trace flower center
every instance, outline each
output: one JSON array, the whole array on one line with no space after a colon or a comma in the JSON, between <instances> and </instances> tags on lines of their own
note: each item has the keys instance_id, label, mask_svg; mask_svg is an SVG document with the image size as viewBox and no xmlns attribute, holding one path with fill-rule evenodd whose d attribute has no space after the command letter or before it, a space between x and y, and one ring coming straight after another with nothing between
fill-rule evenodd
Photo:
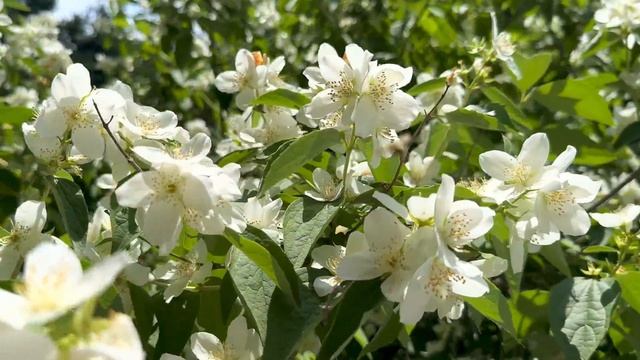
<instances>
[{"instance_id":1,"label":"flower center","mask_svg":"<svg viewBox=\"0 0 640 360\"><path fill-rule=\"evenodd\" d=\"M369 93L373 99L374 103L379 111L384 111L389 105L393 105L393 99L392 95L396 90L396 85L392 84L388 84L388 80L387 75L385 71L381 71L374 79L372 79L369 85Z\"/></svg>"},{"instance_id":2,"label":"flower center","mask_svg":"<svg viewBox=\"0 0 640 360\"><path fill-rule=\"evenodd\" d=\"M84 104L81 103L76 106L69 106L62 109L63 113L69 127L73 129L84 128L90 127L95 124Z\"/></svg>"},{"instance_id":3,"label":"flower center","mask_svg":"<svg viewBox=\"0 0 640 360\"><path fill-rule=\"evenodd\" d=\"M460 275L454 272L449 268L438 258L435 258L432 263L430 272L424 283L425 289L429 290L435 296L443 300L450 296L451 292L451 281L458 281L465 282L465 279Z\"/></svg>"},{"instance_id":4,"label":"flower center","mask_svg":"<svg viewBox=\"0 0 640 360\"><path fill-rule=\"evenodd\" d=\"M335 81L328 81L326 84L330 91L331 102L345 102L345 100L354 95L354 79L348 78L345 72L341 71L339 74L339 80Z\"/></svg>"},{"instance_id":5,"label":"flower center","mask_svg":"<svg viewBox=\"0 0 640 360\"><path fill-rule=\"evenodd\" d=\"M516 184L522 186L526 186L532 174L531 168L529 166L519 163L516 164L516 165L507 171L507 179L508 179L506 183L511 184Z\"/></svg>"},{"instance_id":6,"label":"flower center","mask_svg":"<svg viewBox=\"0 0 640 360\"><path fill-rule=\"evenodd\" d=\"M547 204L550 210L554 212L557 215L565 215L570 205L575 204L575 199L573 195L569 190L565 189L561 189L554 191L550 192L544 195Z\"/></svg>"},{"instance_id":7,"label":"flower center","mask_svg":"<svg viewBox=\"0 0 640 360\"><path fill-rule=\"evenodd\" d=\"M471 220L467 214L463 212L457 212L447 218L448 232L448 239L453 240L458 240L463 237L468 237L470 233L468 229L471 222Z\"/></svg>"}]
</instances>

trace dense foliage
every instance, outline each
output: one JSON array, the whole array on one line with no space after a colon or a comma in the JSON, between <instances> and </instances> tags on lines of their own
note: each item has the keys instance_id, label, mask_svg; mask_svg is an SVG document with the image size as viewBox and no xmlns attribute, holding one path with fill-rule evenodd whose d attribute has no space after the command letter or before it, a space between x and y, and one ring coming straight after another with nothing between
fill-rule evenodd
<instances>
[{"instance_id":1,"label":"dense foliage","mask_svg":"<svg viewBox=\"0 0 640 360\"><path fill-rule=\"evenodd\" d=\"M113 0L107 7L62 23L40 9L51 8L51 1L0 1L0 359L425 359L448 358L632 359L640 356L640 184L640 127L636 104L640 99L640 2L636 0L453 1L163 0Z\"/></svg>"}]
</instances>

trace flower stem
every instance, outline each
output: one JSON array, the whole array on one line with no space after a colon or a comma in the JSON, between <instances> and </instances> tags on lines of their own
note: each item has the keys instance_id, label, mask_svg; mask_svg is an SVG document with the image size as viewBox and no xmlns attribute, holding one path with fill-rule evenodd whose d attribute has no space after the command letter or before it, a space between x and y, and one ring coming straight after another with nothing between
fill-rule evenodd
<instances>
[{"instance_id":1,"label":"flower stem","mask_svg":"<svg viewBox=\"0 0 640 360\"><path fill-rule=\"evenodd\" d=\"M348 143L345 142L347 147L346 150L345 162L343 170L343 177L342 200L342 204L346 203L347 195L347 191L349 178L350 174L349 175L350 168L351 154L355 145L356 140L355 129L355 124L352 124L352 130L351 137Z\"/></svg>"},{"instance_id":2,"label":"flower stem","mask_svg":"<svg viewBox=\"0 0 640 360\"><path fill-rule=\"evenodd\" d=\"M142 170L138 164L127 154L118 142L111 130L110 131L109 125L113 119L113 114L108 122L106 122L103 117L95 101L91 100L101 122L103 127L119 151L125 158L130 165L138 172L142 172Z\"/></svg>"},{"instance_id":3,"label":"flower stem","mask_svg":"<svg viewBox=\"0 0 640 360\"><path fill-rule=\"evenodd\" d=\"M438 109L441 103L444 99L451 85L448 79L445 88L439 99L428 113L426 113L424 119L414 131L412 134L410 139L400 158L400 162L391 181L384 187L384 192L388 192L396 181L399 176L401 170L408 158L409 154L409 150L415 142L423 128L433 119L435 111Z\"/></svg>"},{"instance_id":4,"label":"flower stem","mask_svg":"<svg viewBox=\"0 0 640 360\"><path fill-rule=\"evenodd\" d=\"M588 208L586 211L591 212L595 210L599 207L607 202L612 198L628 184L640 176L640 167L634 171L630 174L615 187L606 195Z\"/></svg>"}]
</instances>

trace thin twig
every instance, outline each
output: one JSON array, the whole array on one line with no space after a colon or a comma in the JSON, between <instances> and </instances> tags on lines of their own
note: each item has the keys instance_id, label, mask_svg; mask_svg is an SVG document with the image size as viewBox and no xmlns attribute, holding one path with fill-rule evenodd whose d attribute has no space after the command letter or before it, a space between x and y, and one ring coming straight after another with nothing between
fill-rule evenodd
<instances>
[{"instance_id":1,"label":"thin twig","mask_svg":"<svg viewBox=\"0 0 640 360\"><path fill-rule=\"evenodd\" d=\"M92 100L93 105L103 126L103 127L119 151L123 155L127 161L136 171L140 172L144 171L140 167L124 150L118 142L111 130L110 131L109 125L113 120L113 114L108 122L105 121L95 101Z\"/></svg>"},{"instance_id":2,"label":"thin twig","mask_svg":"<svg viewBox=\"0 0 640 360\"><path fill-rule=\"evenodd\" d=\"M606 195L588 208L587 211L592 212L612 198L628 184L632 181L640 176L640 167L634 171L629 175L615 187Z\"/></svg>"},{"instance_id":3,"label":"thin twig","mask_svg":"<svg viewBox=\"0 0 640 360\"><path fill-rule=\"evenodd\" d=\"M411 136L400 160L401 160L391 181L385 186L384 191L388 192L396 181L399 175L402 168L407 161L411 146L414 144L420 133L423 128L433 119L433 115L438 108L445 97L450 87L450 83L448 79L444 90L440 97L430 111L426 113L424 119L414 131Z\"/></svg>"}]
</instances>

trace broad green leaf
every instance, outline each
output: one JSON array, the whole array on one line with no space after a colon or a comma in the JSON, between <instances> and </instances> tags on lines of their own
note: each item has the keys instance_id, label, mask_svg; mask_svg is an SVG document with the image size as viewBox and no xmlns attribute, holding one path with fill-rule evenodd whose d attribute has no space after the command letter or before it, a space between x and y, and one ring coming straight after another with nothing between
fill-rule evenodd
<instances>
[{"instance_id":1,"label":"broad green leaf","mask_svg":"<svg viewBox=\"0 0 640 360\"><path fill-rule=\"evenodd\" d=\"M340 133L335 129L325 129L323 130L314 131L299 138L290 143L287 147L272 156L266 167L262 182L260 186L260 193L263 193L281 180L288 177L306 163L320 154L326 149L340 143Z\"/></svg>"},{"instance_id":2,"label":"broad green leaf","mask_svg":"<svg viewBox=\"0 0 640 360\"><path fill-rule=\"evenodd\" d=\"M25 122L29 121L33 118L34 114L32 109L24 107L15 107L3 105L0 104L0 124L4 124L19 125Z\"/></svg>"},{"instance_id":3,"label":"broad green leaf","mask_svg":"<svg viewBox=\"0 0 640 360\"><path fill-rule=\"evenodd\" d=\"M626 126L620 134L615 140L614 145L617 148L637 143L640 139L640 122L634 122L627 126Z\"/></svg>"},{"instance_id":4,"label":"broad green leaf","mask_svg":"<svg viewBox=\"0 0 640 360\"><path fill-rule=\"evenodd\" d=\"M599 280L583 278L569 278L554 286L551 291L549 317L551 330L553 337L562 347L568 359L579 359L586 360L592 355L606 334L608 328L612 310L620 291L612 279Z\"/></svg>"},{"instance_id":5,"label":"broad green leaf","mask_svg":"<svg viewBox=\"0 0 640 360\"><path fill-rule=\"evenodd\" d=\"M446 114L446 116L452 124L459 124L482 129L496 131L505 131L510 130L508 126L502 123L495 117L470 110L464 109L460 109Z\"/></svg>"},{"instance_id":6,"label":"broad green leaf","mask_svg":"<svg viewBox=\"0 0 640 360\"><path fill-rule=\"evenodd\" d=\"M198 316L198 324L206 331L215 335L220 339L224 339L226 336L228 324L238 315L233 312L233 307L237 298L229 272L223 269L214 271L214 276L210 277L205 287L200 288L200 308Z\"/></svg>"},{"instance_id":7,"label":"broad green leaf","mask_svg":"<svg viewBox=\"0 0 640 360\"><path fill-rule=\"evenodd\" d=\"M339 303L332 313L329 328L326 334L322 340L322 346L317 357L318 360L329 359L333 359L350 340L360 326L364 314L375 306L384 299L380 289L380 281L376 279L374 280L354 282L344 294Z\"/></svg>"},{"instance_id":8,"label":"broad green leaf","mask_svg":"<svg viewBox=\"0 0 640 360\"><path fill-rule=\"evenodd\" d=\"M301 303L299 307L295 308L290 305L281 291L277 289L273 292L267 315L268 319L268 328L265 340L264 352L262 360L276 360L289 359L294 355L299 344L318 324L322 319L325 311L323 307L323 302L319 299L306 287L300 287L300 294Z\"/></svg>"},{"instance_id":9,"label":"broad green leaf","mask_svg":"<svg viewBox=\"0 0 640 360\"><path fill-rule=\"evenodd\" d=\"M598 93L603 81L599 79L581 78L583 79L570 79L560 80L544 84L538 87L533 93L533 99L553 112L560 111L571 115L580 117L606 125L613 125L613 119L607 101Z\"/></svg>"},{"instance_id":10,"label":"broad green leaf","mask_svg":"<svg viewBox=\"0 0 640 360\"><path fill-rule=\"evenodd\" d=\"M262 236L255 234L260 230L248 228L246 232L242 234L238 234L229 229L225 230L225 237L239 250L254 262L265 274L279 288L293 301L297 300L298 296L295 282L297 278L290 263L284 255L280 247L265 235Z\"/></svg>"},{"instance_id":11,"label":"broad green leaf","mask_svg":"<svg viewBox=\"0 0 640 360\"><path fill-rule=\"evenodd\" d=\"M27 12L31 11L30 7L18 0L4 0L4 6L7 8L25 12Z\"/></svg>"},{"instance_id":12,"label":"broad green leaf","mask_svg":"<svg viewBox=\"0 0 640 360\"><path fill-rule=\"evenodd\" d=\"M619 285L622 291L622 298L636 311L640 313L640 271L631 271L624 274L616 275L615 279Z\"/></svg>"},{"instance_id":13,"label":"broad green leaf","mask_svg":"<svg viewBox=\"0 0 640 360\"><path fill-rule=\"evenodd\" d=\"M444 91L446 83L446 78L442 77L443 78L438 78L432 79L416 85L407 90L407 93L412 96L416 96L422 93L427 92L435 91L437 90Z\"/></svg>"},{"instance_id":14,"label":"broad green leaf","mask_svg":"<svg viewBox=\"0 0 640 360\"><path fill-rule=\"evenodd\" d=\"M492 321L514 337L517 338L517 333L514 324L514 319L522 317L517 315L517 311L496 286L492 282L488 282L490 290L489 293L477 298L464 297L465 302L466 302L477 311L487 318Z\"/></svg>"},{"instance_id":15,"label":"broad green leaf","mask_svg":"<svg viewBox=\"0 0 640 360\"><path fill-rule=\"evenodd\" d=\"M194 330L195 320L199 312L200 300L199 294L186 291L179 296L174 298L167 304L161 292L153 297L154 312L157 319L159 329L157 342L155 350L154 358L159 358L161 354L166 353L179 355L182 351Z\"/></svg>"},{"instance_id":16,"label":"broad green leaf","mask_svg":"<svg viewBox=\"0 0 640 360\"><path fill-rule=\"evenodd\" d=\"M537 290L528 290L520 292L512 301L515 307L518 311L514 317L514 324L518 337L522 339L528 336L531 331L536 330L545 331L548 321L549 293L548 291L536 289Z\"/></svg>"},{"instance_id":17,"label":"broad green leaf","mask_svg":"<svg viewBox=\"0 0 640 360\"><path fill-rule=\"evenodd\" d=\"M310 99L303 95L299 93L284 89L280 88L266 93L260 96L253 101L253 105L257 105L278 106L290 108L298 109L310 102Z\"/></svg>"},{"instance_id":18,"label":"broad green leaf","mask_svg":"<svg viewBox=\"0 0 640 360\"><path fill-rule=\"evenodd\" d=\"M234 151L224 156L217 161L217 165L223 167L230 163L241 163L245 160L252 157L258 150L255 148L251 148L249 149L245 149Z\"/></svg>"},{"instance_id":19,"label":"broad green leaf","mask_svg":"<svg viewBox=\"0 0 640 360\"><path fill-rule=\"evenodd\" d=\"M234 284L246 310L255 324L258 332L264 340L267 333L267 314L272 295L276 287L274 283L251 259L241 252L235 249L230 252L230 260L228 268Z\"/></svg>"},{"instance_id":20,"label":"broad green leaf","mask_svg":"<svg viewBox=\"0 0 640 360\"><path fill-rule=\"evenodd\" d=\"M540 79L543 77L551 63L552 58L552 54L548 52L542 52L530 57L528 57L516 52L514 55L514 60L521 73L520 79L516 78L516 76L511 73L513 82L523 95Z\"/></svg>"},{"instance_id":21,"label":"broad green leaf","mask_svg":"<svg viewBox=\"0 0 640 360\"><path fill-rule=\"evenodd\" d=\"M63 223L67 232L72 240L77 243L81 243L85 241L89 222L87 206L81 189L73 182L65 179L53 177L53 187L52 192L59 211L62 217Z\"/></svg>"},{"instance_id":22,"label":"broad green leaf","mask_svg":"<svg viewBox=\"0 0 640 360\"><path fill-rule=\"evenodd\" d=\"M110 218L112 233L113 244L112 249L113 252L125 249L128 245L140 235L140 230L139 230L135 220L136 209L124 208L119 207L112 210Z\"/></svg>"},{"instance_id":23,"label":"broad green leaf","mask_svg":"<svg viewBox=\"0 0 640 360\"><path fill-rule=\"evenodd\" d=\"M537 125L537 121L527 117L522 111L509 97L496 87L490 86L481 89L483 93L490 101L503 107L506 112L512 120L525 127L528 129L533 129Z\"/></svg>"},{"instance_id":24,"label":"broad green leaf","mask_svg":"<svg viewBox=\"0 0 640 360\"><path fill-rule=\"evenodd\" d=\"M451 137L451 125L446 123L440 122L435 122L430 125L431 129L429 136L429 140L427 144L427 154L430 156L439 157L446 149Z\"/></svg>"},{"instance_id":25,"label":"broad green leaf","mask_svg":"<svg viewBox=\"0 0 640 360\"><path fill-rule=\"evenodd\" d=\"M134 312L132 317L140 338L142 344L147 345L148 340L154 331L153 323L154 319L154 310L152 298L144 288L129 284L129 292ZM145 351L149 350L148 346L145 346Z\"/></svg>"},{"instance_id":26,"label":"broad green leaf","mask_svg":"<svg viewBox=\"0 0 640 360\"><path fill-rule=\"evenodd\" d=\"M305 197L297 200L289 205L285 213L283 221L284 243L284 251L293 264L295 268L301 267L314 244L323 233L340 208L336 204L319 202Z\"/></svg>"},{"instance_id":27,"label":"broad green leaf","mask_svg":"<svg viewBox=\"0 0 640 360\"><path fill-rule=\"evenodd\" d=\"M609 327L608 334L617 350L621 354L637 352L635 353L640 355L640 314L632 309L627 307L618 307L614 313Z\"/></svg>"},{"instance_id":28,"label":"broad green leaf","mask_svg":"<svg viewBox=\"0 0 640 360\"><path fill-rule=\"evenodd\" d=\"M601 245L592 245L594 246L589 246L584 249L583 253L589 254L598 253L618 253L618 250L609 246Z\"/></svg>"},{"instance_id":29,"label":"broad green leaf","mask_svg":"<svg viewBox=\"0 0 640 360\"><path fill-rule=\"evenodd\" d=\"M399 333L403 327L403 325L400 321L398 312L394 312L392 309L385 311L388 318L384 324L379 329L371 340L362 350L358 357L361 358L365 355L373 352L394 342L398 336Z\"/></svg>"},{"instance_id":30,"label":"broad green leaf","mask_svg":"<svg viewBox=\"0 0 640 360\"><path fill-rule=\"evenodd\" d=\"M598 144L592 140L580 130L570 129L558 124L553 124L542 129L542 131L546 133L549 138L552 152L558 154L565 150L567 146L571 145L577 149L577 155L574 164L581 165L597 166L607 164L617 160L621 155L617 152L611 151L602 143Z\"/></svg>"},{"instance_id":31,"label":"broad green leaf","mask_svg":"<svg viewBox=\"0 0 640 360\"><path fill-rule=\"evenodd\" d=\"M554 243L546 246L542 246L540 250L540 254L565 276L571 277L571 271L567 262L564 250L559 242Z\"/></svg>"}]
</instances>

